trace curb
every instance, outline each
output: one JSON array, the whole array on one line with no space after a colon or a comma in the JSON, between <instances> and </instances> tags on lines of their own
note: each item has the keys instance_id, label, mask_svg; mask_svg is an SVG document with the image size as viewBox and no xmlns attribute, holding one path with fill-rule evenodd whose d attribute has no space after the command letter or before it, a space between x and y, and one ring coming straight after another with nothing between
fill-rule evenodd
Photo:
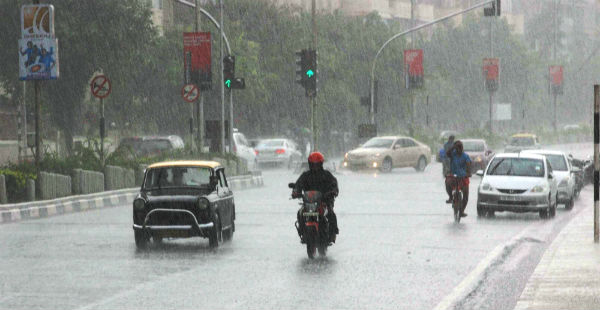
<instances>
[{"instance_id":1,"label":"curb","mask_svg":"<svg viewBox=\"0 0 600 310\"><path fill-rule=\"evenodd\" d=\"M128 189L85 195L72 196L65 198L34 202L3 205L0 206L0 224L5 223L17 222L23 220L36 219L88 210L98 209L117 206L131 202L139 192L139 188Z\"/></svg>"},{"instance_id":2,"label":"curb","mask_svg":"<svg viewBox=\"0 0 600 310\"><path fill-rule=\"evenodd\" d=\"M240 176L236 176L228 178L229 187L233 190L240 190L260 187L264 186L264 181L262 175L262 173L258 172L254 172L249 175Z\"/></svg>"}]
</instances>

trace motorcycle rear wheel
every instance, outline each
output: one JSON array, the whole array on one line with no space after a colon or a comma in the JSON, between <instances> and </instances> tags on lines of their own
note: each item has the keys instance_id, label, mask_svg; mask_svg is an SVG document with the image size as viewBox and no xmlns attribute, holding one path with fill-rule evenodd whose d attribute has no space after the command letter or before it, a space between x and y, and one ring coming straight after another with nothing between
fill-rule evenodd
<instances>
[{"instance_id":1,"label":"motorcycle rear wheel","mask_svg":"<svg viewBox=\"0 0 600 310\"><path fill-rule=\"evenodd\" d=\"M318 250L319 256L325 257L327 254L327 245L322 245L317 248Z\"/></svg>"},{"instance_id":2,"label":"motorcycle rear wheel","mask_svg":"<svg viewBox=\"0 0 600 310\"><path fill-rule=\"evenodd\" d=\"M316 252L316 247L314 243L312 242L307 242L306 246L307 248L307 254L309 259L314 259Z\"/></svg>"}]
</instances>

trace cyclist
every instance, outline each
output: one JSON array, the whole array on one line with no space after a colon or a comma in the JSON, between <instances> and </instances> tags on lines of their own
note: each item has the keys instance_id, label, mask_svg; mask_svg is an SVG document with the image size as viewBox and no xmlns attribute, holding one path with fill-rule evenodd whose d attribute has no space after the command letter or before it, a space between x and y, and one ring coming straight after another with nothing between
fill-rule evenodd
<instances>
[{"instance_id":1,"label":"cyclist","mask_svg":"<svg viewBox=\"0 0 600 310\"><path fill-rule=\"evenodd\" d=\"M446 190L449 198L445 203L452 203L452 187L455 180L462 183L463 203L461 207L460 214L461 217L465 217L468 215L464 212L467 205L469 193L469 178L471 175L471 159L463 150L463 143L458 139L447 152L446 155L450 160L450 173L446 179Z\"/></svg>"}]
</instances>

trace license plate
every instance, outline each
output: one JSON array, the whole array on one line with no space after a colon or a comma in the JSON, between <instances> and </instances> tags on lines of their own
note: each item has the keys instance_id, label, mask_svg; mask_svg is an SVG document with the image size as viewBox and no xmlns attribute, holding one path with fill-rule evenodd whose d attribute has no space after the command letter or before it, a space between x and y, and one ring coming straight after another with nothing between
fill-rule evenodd
<instances>
[{"instance_id":1,"label":"license plate","mask_svg":"<svg viewBox=\"0 0 600 310\"><path fill-rule=\"evenodd\" d=\"M303 216L317 216L320 214L317 212L305 212L304 211Z\"/></svg>"},{"instance_id":2,"label":"license plate","mask_svg":"<svg viewBox=\"0 0 600 310\"><path fill-rule=\"evenodd\" d=\"M510 201L519 201L521 200L519 196L503 196L503 200Z\"/></svg>"}]
</instances>

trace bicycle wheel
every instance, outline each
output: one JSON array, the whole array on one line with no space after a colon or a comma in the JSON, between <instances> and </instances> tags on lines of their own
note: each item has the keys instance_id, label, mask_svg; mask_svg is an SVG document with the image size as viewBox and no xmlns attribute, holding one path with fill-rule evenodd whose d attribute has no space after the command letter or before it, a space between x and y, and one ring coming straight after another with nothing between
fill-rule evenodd
<instances>
[{"instance_id":1,"label":"bicycle wheel","mask_svg":"<svg viewBox=\"0 0 600 310\"><path fill-rule=\"evenodd\" d=\"M454 194L453 204L454 218L455 222L458 223L459 223L461 218L460 213L460 211L462 203L462 194L461 192L457 190Z\"/></svg>"}]
</instances>

